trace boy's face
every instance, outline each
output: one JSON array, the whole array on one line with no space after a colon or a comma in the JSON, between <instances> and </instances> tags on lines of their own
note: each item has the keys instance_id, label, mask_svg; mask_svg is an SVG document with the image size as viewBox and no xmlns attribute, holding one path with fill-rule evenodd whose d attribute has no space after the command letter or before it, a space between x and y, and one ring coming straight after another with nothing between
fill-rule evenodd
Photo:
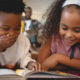
<instances>
[{"instance_id":1,"label":"boy's face","mask_svg":"<svg viewBox=\"0 0 80 80\"><path fill-rule=\"evenodd\" d=\"M1 51L8 48L9 47L14 44L14 43L18 37L19 33L20 33L21 21L21 15L10 13L0 12L0 51Z\"/></svg>"},{"instance_id":2,"label":"boy's face","mask_svg":"<svg viewBox=\"0 0 80 80\"><path fill-rule=\"evenodd\" d=\"M27 8L25 11L26 19L30 19L32 14L32 11L31 10Z\"/></svg>"},{"instance_id":3,"label":"boy's face","mask_svg":"<svg viewBox=\"0 0 80 80\"><path fill-rule=\"evenodd\" d=\"M80 13L79 9L73 9L71 10L64 10L62 13L60 24L60 31L59 29L60 33L60 34L62 38L67 45L71 46L78 42L80 42Z\"/></svg>"}]
</instances>

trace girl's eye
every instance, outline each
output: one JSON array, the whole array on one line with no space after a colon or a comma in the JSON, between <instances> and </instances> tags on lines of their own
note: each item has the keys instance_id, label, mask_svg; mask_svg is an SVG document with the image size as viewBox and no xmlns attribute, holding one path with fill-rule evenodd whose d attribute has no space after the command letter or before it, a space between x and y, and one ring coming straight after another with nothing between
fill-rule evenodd
<instances>
[{"instance_id":1,"label":"girl's eye","mask_svg":"<svg viewBox=\"0 0 80 80\"><path fill-rule=\"evenodd\" d=\"M68 30L68 28L63 26L62 29L64 30Z\"/></svg>"},{"instance_id":2,"label":"girl's eye","mask_svg":"<svg viewBox=\"0 0 80 80\"><path fill-rule=\"evenodd\" d=\"M80 29L75 29L74 31L78 33L80 32Z\"/></svg>"}]
</instances>

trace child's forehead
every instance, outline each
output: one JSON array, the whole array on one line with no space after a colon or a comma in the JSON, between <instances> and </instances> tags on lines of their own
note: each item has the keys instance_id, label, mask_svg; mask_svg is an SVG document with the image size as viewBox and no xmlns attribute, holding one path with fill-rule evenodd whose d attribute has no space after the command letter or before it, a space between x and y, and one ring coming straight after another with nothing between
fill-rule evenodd
<instances>
[{"instance_id":1,"label":"child's forehead","mask_svg":"<svg viewBox=\"0 0 80 80\"><path fill-rule=\"evenodd\" d=\"M74 15L78 16L79 18L80 14L80 8L77 8L74 6L70 7L65 7L62 12L62 15L66 13L69 14L71 14L71 16Z\"/></svg>"},{"instance_id":2,"label":"child's forehead","mask_svg":"<svg viewBox=\"0 0 80 80\"><path fill-rule=\"evenodd\" d=\"M0 25L4 24L9 25L17 25L21 23L21 15L12 13L0 12Z\"/></svg>"},{"instance_id":3,"label":"child's forehead","mask_svg":"<svg viewBox=\"0 0 80 80\"><path fill-rule=\"evenodd\" d=\"M80 26L80 13L77 13L79 12L75 9L76 10L64 10L62 13L60 22L66 25L71 27L71 28Z\"/></svg>"},{"instance_id":4,"label":"child's forehead","mask_svg":"<svg viewBox=\"0 0 80 80\"><path fill-rule=\"evenodd\" d=\"M71 9L73 10L64 10L62 13L61 17L63 18L64 17L68 19L69 17L75 19L73 18L78 19L80 20L80 11L76 9Z\"/></svg>"},{"instance_id":5,"label":"child's forehead","mask_svg":"<svg viewBox=\"0 0 80 80\"><path fill-rule=\"evenodd\" d=\"M22 15L20 14L10 12L0 11L0 15L13 15L11 14L16 15Z\"/></svg>"}]
</instances>

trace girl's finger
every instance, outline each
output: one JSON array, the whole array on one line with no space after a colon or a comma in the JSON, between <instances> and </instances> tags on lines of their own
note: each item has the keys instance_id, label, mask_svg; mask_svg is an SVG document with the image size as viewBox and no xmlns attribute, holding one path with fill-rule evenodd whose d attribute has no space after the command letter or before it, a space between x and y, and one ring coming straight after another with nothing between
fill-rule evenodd
<instances>
[{"instance_id":1,"label":"girl's finger","mask_svg":"<svg viewBox=\"0 0 80 80\"><path fill-rule=\"evenodd\" d=\"M38 71L41 71L41 65L42 64L38 63L39 67Z\"/></svg>"}]
</instances>

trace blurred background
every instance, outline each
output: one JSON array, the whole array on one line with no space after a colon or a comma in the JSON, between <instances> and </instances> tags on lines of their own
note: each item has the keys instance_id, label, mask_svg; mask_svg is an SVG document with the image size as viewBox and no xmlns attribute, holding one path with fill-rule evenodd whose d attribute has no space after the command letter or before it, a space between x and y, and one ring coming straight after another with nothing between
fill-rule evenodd
<instances>
[{"instance_id":1,"label":"blurred background","mask_svg":"<svg viewBox=\"0 0 80 80\"><path fill-rule=\"evenodd\" d=\"M46 15L45 14L49 7L52 3L54 0L23 0L26 5L26 8L28 6L32 7L33 11L32 16L33 19L36 19L40 21L44 18L46 18ZM23 15L25 15L24 13Z\"/></svg>"},{"instance_id":2,"label":"blurred background","mask_svg":"<svg viewBox=\"0 0 80 80\"><path fill-rule=\"evenodd\" d=\"M25 35L27 32L27 35L31 43L31 47L30 51L32 55L33 60L34 59L37 59L37 56L41 46L44 42L43 39L43 33L42 35L43 27L44 25L48 14L50 9L51 4L56 0L23 0L26 6L25 5L25 9L26 13L25 11L22 15L22 18L25 24L23 29L25 30L21 30L25 32ZM27 19L26 15L24 15L28 13L28 9L27 12L26 9L27 7L31 7L32 9L32 14L28 20ZM28 26L30 29L31 25L35 25L33 26L36 27L37 31L36 29L34 32L37 32L37 34L33 33L34 34L30 34L34 31L31 29L27 30ZM35 18L36 21L35 22L33 21ZM33 43L32 41L35 39L35 40Z\"/></svg>"}]
</instances>

